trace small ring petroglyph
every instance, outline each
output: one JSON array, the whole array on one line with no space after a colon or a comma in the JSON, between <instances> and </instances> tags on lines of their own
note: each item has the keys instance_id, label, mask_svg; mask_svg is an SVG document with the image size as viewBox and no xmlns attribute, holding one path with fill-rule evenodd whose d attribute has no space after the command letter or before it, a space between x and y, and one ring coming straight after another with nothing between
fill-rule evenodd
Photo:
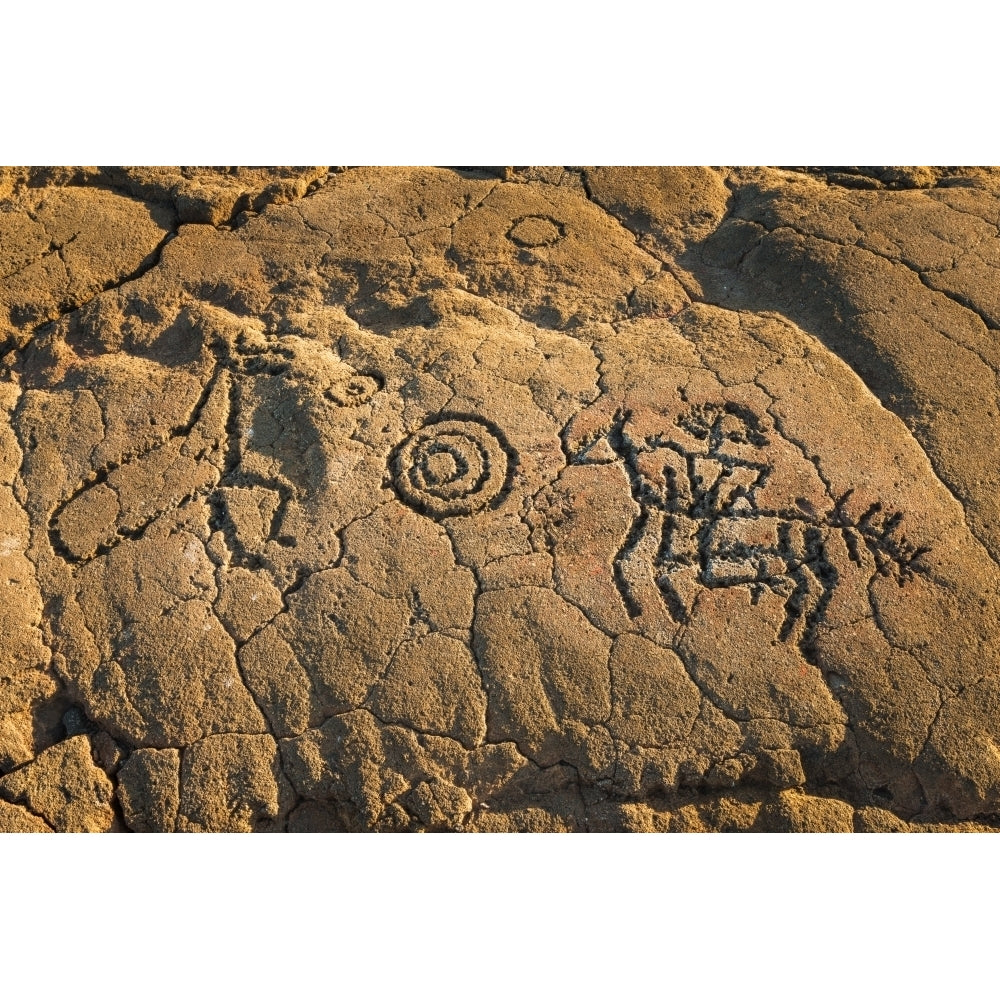
<instances>
[{"instance_id":1,"label":"small ring petroglyph","mask_svg":"<svg viewBox=\"0 0 1000 1000\"><path fill-rule=\"evenodd\" d=\"M517 219L507 233L507 238L516 245L523 248L532 249L553 245L563 239L566 234L565 225L548 216L538 215L529 215Z\"/></svg>"}]
</instances>

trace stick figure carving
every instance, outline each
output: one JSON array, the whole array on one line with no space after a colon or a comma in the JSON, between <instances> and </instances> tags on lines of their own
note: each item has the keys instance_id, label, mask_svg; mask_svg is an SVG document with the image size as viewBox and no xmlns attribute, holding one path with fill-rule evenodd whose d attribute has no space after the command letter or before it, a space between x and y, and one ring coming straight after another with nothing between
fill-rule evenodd
<instances>
[{"instance_id":1,"label":"stick figure carving","mask_svg":"<svg viewBox=\"0 0 1000 1000\"><path fill-rule=\"evenodd\" d=\"M269 336L250 330L238 335L232 344L220 339L209 345L215 357L214 369L186 424L172 429L165 438L98 471L55 510L49 523L52 546L67 562L79 564L106 553L127 539L137 539L155 519L200 497L208 497L220 523L225 523L237 558L268 561L291 570L295 559L280 552L289 545L293 506L302 507L296 518L308 529L308 513L331 477L319 455L316 415L324 408L334 411L366 404L383 385L380 375L357 372L322 345L297 336ZM254 488L262 496L258 530L243 538L235 505ZM305 506L295 501L312 496ZM310 531L297 531L308 539Z\"/></svg>"}]
</instances>

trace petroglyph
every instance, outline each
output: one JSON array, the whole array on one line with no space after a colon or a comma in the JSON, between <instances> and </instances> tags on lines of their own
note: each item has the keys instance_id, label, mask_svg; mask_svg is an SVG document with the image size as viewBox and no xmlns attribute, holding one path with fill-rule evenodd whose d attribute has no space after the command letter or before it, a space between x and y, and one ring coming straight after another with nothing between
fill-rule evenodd
<instances>
[{"instance_id":1,"label":"petroglyph","mask_svg":"<svg viewBox=\"0 0 1000 1000\"><path fill-rule=\"evenodd\" d=\"M516 459L500 431L475 418L440 418L422 428L401 444L392 461L395 486L402 500L417 509L436 517L467 515L501 500L516 466Z\"/></svg>"},{"instance_id":2,"label":"petroglyph","mask_svg":"<svg viewBox=\"0 0 1000 1000\"><path fill-rule=\"evenodd\" d=\"M755 605L766 589L784 599L785 617L778 634L781 642L795 634L806 655L840 574L826 553L829 531L842 531L854 563L862 564L858 544L865 544L876 559L879 572L893 575L901 585L922 569L920 558L929 552L929 546L914 547L901 532L903 515L887 513L877 501L853 524L843 512L843 501L823 517L808 499L796 497L779 509L759 500L774 472L768 449L771 439L760 416L733 402L701 404L678 414L673 424L636 438L632 412L618 412L608 430L572 451L570 461L580 464L622 463L638 511L614 560L614 580L631 619L651 614L650 602L663 602L674 622L688 624L698 588L746 586Z\"/></svg>"},{"instance_id":3,"label":"petroglyph","mask_svg":"<svg viewBox=\"0 0 1000 1000\"><path fill-rule=\"evenodd\" d=\"M359 373L338 361L333 353L298 337L259 336L240 334L232 352L219 359L202 395L182 425L172 429L166 439L91 473L84 484L54 512L48 527L53 548L71 562L84 562L106 553L124 539L137 540L152 521L171 510L208 496L231 527L236 549L245 556L250 548L266 548L269 542L281 546L289 534L281 529L291 495L307 486L282 473L279 466L253 459L268 450L268 443L254 440L262 421L254 413L261 397L290 399L294 409L302 392L309 393L309 406L357 407L369 402L383 384L379 375ZM259 523L251 528L241 510L249 502L258 504Z\"/></svg>"},{"instance_id":4,"label":"petroglyph","mask_svg":"<svg viewBox=\"0 0 1000 1000\"><path fill-rule=\"evenodd\" d=\"M532 249L555 244L566 235L566 227L555 219L542 215L523 216L515 222L507 234L508 239L520 247Z\"/></svg>"},{"instance_id":5,"label":"petroglyph","mask_svg":"<svg viewBox=\"0 0 1000 1000\"><path fill-rule=\"evenodd\" d=\"M185 224L135 271L174 215L70 186L43 218L68 205L83 226L104 203L142 225L117 264L92 232L66 244L64 283L94 255L94 274L131 274L117 284L77 280L72 305L46 291L34 327L21 317L0 377L0 586L0 828L178 830L835 829L983 822L1000 811L1000 575L990 549L990 504L934 396L891 335L866 325L903 307L866 298L863 312L813 312L752 278L786 273L766 256L807 230L795 197L847 199L852 221L878 206L917 212L909 190L835 191L808 175L726 174L738 203L715 171L554 170L494 176L443 170L353 170L331 176L313 193L265 200L224 227ZM4 208L5 232L28 234L13 264L53 274L59 256L30 218L39 192L14 186ZM935 319L944 338L995 373L990 345L954 315L949 298ZM814 247L808 278L852 301L866 265L824 269ZM898 361L898 377L845 345L856 333ZM968 406L997 415L996 392L980 380Z\"/></svg>"}]
</instances>

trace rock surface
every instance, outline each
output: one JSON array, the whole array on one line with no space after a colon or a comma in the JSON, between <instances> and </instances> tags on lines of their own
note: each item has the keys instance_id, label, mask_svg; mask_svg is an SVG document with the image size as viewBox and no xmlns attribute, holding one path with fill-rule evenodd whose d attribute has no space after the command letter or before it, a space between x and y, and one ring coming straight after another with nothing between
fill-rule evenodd
<instances>
[{"instance_id":1,"label":"rock surface","mask_svg":"<svg viewBox=\"0 0 1000 1000\"><path fill-rule=\"evenodd\" d=\"M0 171L0 831L651 830L887 831L994 828L1000 815L1000 297L1000 176L990 170L911 168L370 168L194 169L71 168Z\"/></svg>"}]
</instances>

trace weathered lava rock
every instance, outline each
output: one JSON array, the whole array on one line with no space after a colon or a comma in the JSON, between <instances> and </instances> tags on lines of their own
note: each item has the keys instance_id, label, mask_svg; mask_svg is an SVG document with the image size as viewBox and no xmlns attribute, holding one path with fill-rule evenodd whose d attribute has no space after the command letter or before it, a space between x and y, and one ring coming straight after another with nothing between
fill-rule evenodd
<instances>
[{"instance_id":1,"label":"weathered lava rock","mask_svg":"<svg viewBox=\"0 0 1000 1000\"><path fill-rule=\"evenodd\" d=\"M1000 811L1000 455L998 441L1000 202L993 172L651 168L390 169L150 172L124 170L10 171L0 179L0 336L7 343L0 373L0 830L839 830L990 829Z\"/></svg>"}]
</instances>

